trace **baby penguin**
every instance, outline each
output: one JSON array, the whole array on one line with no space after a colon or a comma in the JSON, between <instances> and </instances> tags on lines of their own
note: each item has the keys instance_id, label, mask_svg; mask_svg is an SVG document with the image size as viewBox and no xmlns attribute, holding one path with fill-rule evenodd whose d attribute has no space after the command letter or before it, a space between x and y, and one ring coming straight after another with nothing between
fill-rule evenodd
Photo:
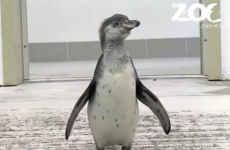
<instances>
[{"instance_id":1,"label":"baby penguin","mask_svg":"<svg viewBox=\"0 0 230 150\"><path fill-rule=\"evenodd\" d=\"M139 111L138 100L149 108L158 118L165 133L168 135L171 129L171 124L167 112L157 97L149 90L144 86L138 77L138 75L128 51L125 48L124 41L130 34L131 30L139 26L140 22L136 20L130 20L127 16L120 14L116 14L103 21L99 30L102 53L97 63L93 78L87 88L81 96L74 107L69 119L66 130L66 139L68 140L70 134L74 123L79 113L88 101L87 115L88 114L89 125L94 139L97 150L104 150L106 146L113 146L118 145L122 146L122 150L131 150L132 145L138 125L139 115Z\"/></svg>"}]
</instances>

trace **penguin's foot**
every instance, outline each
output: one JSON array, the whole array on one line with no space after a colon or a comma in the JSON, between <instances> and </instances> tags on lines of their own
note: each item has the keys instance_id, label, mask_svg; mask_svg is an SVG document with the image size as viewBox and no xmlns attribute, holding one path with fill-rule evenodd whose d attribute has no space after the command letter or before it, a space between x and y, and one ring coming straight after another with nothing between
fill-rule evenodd
<instances>
[{"instance_id":1,"label":"penguin's foot","mask_svg":"<svg viewBox=\"0 0 230 150\"><path fill-rule=\"evenodd\" d=\"M123 145L121 150L131 150L131 146L126 147L124 146Z\"/></svg>"}]
</instances>

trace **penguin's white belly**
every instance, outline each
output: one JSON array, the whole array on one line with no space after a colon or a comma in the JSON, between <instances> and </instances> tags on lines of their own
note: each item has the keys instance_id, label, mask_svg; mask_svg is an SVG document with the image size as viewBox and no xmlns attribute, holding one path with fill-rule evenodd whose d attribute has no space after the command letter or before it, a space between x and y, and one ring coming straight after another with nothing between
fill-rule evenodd
<instances>
[{"instance_id":1,"label":"penguin's white belly","mask_svg":"<svg viewBox=\"0 0 230 150\"><path fill-rule=\"evenodd\" d=\"M119 145L128 146L133 140L138 124L139 112L138 105L136 97L136 85L135 80L132 74L133 72L132 67L126 69L116 73L112 73L109 71L105 71L104 76L99 82L99 84L97 84L95 96L93 100L90 100L88 107L88 114L89 124L94 137L96 141L99 146L106 146Z\"/></svg>"}]
</instances>

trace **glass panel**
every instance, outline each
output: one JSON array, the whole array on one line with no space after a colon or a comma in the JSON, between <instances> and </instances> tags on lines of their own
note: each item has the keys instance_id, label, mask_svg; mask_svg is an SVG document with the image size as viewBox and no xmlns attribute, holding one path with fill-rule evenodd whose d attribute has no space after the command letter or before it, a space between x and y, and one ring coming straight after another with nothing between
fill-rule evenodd
<instances>
[{"instance_id":1,"label":"glass panel","mask_svg":"<svg viewBox=\"0 0 230 150\"><path fill-rule=\"evenodd\" d=\"M143 76L166 75L200 75L200 38L199 23L173 22L172 18L179 9L173 7L173 3L180 3L187 4L187 8L195 3L199 3L199 0L175 0L171 1L165 0L160 1L154 0L147 0L143 1L133 0L123 0L122 2L114 0L107 1L101 0L94 1L90 0L28 0L28 11L29 44L30 48L30 79L72 78L81 77L92 77L98 59L102 52L100 45L98 30L103 20L117 13L126 15L131 19L138 20L141 22L140 26L132 30L131 35L126 39L125 44L126 48L132 57L136 68L139 75ZM195 16L199 16L199 10L195 8L194 12ZM180 15L187 18L186 11Z\"/></svg>"}]
</instances>

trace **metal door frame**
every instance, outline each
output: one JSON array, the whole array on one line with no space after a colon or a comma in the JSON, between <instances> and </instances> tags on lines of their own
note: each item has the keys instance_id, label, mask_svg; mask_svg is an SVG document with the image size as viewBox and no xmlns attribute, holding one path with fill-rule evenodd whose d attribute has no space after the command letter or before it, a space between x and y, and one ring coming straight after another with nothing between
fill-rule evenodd
<instances>
[{"instance_id":1,"label":"metal door frame","mask_svg":"<svg viewBox=\"0 0 230 150\"><path fill-rule=\"evenodd\" d=\"M22 23L23 47L23 64L24 80L29 80L29 64L30 60L29 53L28 34L28 30L27 13L27 0L21 0L21 7L22 19ZM200 58L201 74L204 75L208 75L208 59L207 44L206 39L207 41L207 29L201 27L202 21L200 24L200 48L201 54ZM200 0L199 3L206 5L207 0ZM205 23L205 22L206 21L202 22Z\"/></svg>"},{"instance_id":2,"label":"metal door frame","mask_svg":"<svg viewBox=\"0 0 230 150\"><path fill-rule=\"evenodd\" d=\"M21 5L22 21L22 29L23 51L23 68L24 76L24 80L29 80L29 61L30 63L29 53L28 36L28 31L27 14L27 0L21 0Z\"/></svg>"},{"instance_id":3,"label":"metal door frame","mask_svg":"<svg viewBox=\"0 0 230 150\"><path fill-rule=\"evenodd\" d=\"M202 28L202 24L208 24L208 22L206 18L205 20L200 23L200 44L201 58L200 56L201 62L200 60L201 66L201 74L207 76L208 76L208 56L207 41L207 30L206 28ZM207 0L200 0L200 3L206 6L207 6Z\"/></svg>"}]
</instances>

